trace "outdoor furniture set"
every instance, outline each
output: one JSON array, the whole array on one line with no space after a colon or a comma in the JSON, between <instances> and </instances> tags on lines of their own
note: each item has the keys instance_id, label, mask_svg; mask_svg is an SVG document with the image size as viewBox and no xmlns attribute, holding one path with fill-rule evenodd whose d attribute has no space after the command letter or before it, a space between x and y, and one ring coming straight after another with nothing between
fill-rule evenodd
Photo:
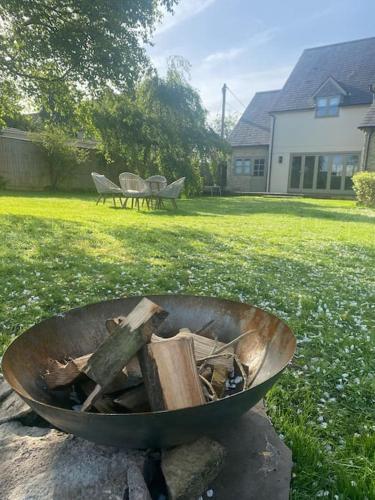
<instances>
[{"instance_id":1,"label":"outdoor furniture set","mask_svg":"<svg viewBox=\"0 0 375 500\"><path fill-rule=\"evenodd\" d=\"M155 175L150 177L145 180L133 173L127 172L121 173L119 176L120 187L105 177L104 175L92 172L92 177L99 196L96 205L103 199L103 205L107 198L112 198L115 207L116 205L116 198L118 198L122 208L126 208L128 200L131 200L131 209L135 206L139 209L146 203L148 209L153 208L158 209L166 207L162 201L168 199L171 201L173 208L177 209L177 205L176 201L180 194L184 186L185 176L168 185L165 177L160 175Z\"/></svg>"}]
</instances>

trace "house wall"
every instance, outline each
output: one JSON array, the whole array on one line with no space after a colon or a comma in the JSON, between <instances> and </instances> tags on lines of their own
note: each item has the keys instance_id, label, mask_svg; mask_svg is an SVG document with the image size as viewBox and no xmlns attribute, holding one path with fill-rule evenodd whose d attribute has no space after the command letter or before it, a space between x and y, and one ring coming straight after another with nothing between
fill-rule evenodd
<instances>
[{"instance_id":1,"label":"house wall","mask_svg":"<svg viewBox=\"0 0 375 500\"><path fill-rule=\"evenodd\" d=\"M375 172L375 129L371 129L371 133L370 133L368 149L367 164L366 166L367 170Z\"/></svg>"},{"instance_id":2,"label":"house wall","mask_svg":"<svg viewBox=\"0 0 375 500\"><path fill-rule=\"evenodd\" d=\"M275 122L273 144L273 154L271 171L270 188L271 192L287 193L290 162L290 155L294 153L347 153L362 152L364 136L358 127L370 106L361 106L341 107L339 117L315 118L315 110L286 112L275 113ZM283 163L278 163L281 155Z\"/></svg>"},{"instance_id":3,"label":"house wall","mask_svg":"<svg viewBox=\"0 0 375 500\"><path fill-rule=\"evenodd\" d=\"M269 147L267 146L248 146L246 147L233 147L231 158L228 165L227 174L227 189L232 192L266 192L266 185L268 161ZM242 159L247 158L253 159L256 158L265 158L265 173L264 177L255 177L251 175L236 175L234 172L235 160L238 158Z\"/></svg>"}]
</instances>

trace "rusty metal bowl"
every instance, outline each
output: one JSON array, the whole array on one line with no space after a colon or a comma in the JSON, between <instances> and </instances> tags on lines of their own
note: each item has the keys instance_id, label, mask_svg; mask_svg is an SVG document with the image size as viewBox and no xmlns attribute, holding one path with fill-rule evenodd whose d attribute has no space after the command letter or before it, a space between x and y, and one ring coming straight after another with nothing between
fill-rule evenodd
<instances>
[{"instance_id":1,"label":"rusty metal bowl","mask_svg":"<svg viewBox=\"0 0 375 500\"><path fill-rule=\"evenodd\" d=\"M258 333L249 335L239 341L238 350L241 360L249 365L263 353L263 362L250 389L204 405L180 410L143 413L116 414L82 413L71 410L64 399L64 391L48 391L41 376L46 371L48 359L62 360L71 357L77 357L94 351L108 334L105 328L105 320L111 317L128 314L139 301L141 297L134 297L102 302L71 310L65 314L50 318L32 327L17 338L9 347L3 356L2 367L5 378L12 387L31 407L34 411L58 429L100 444L132 448L167 447L190 441L204 435L213 435L229 425L258 402L274 384L293 356L296 344L294 335L285 323L273 315L251 305L216 298L174 295L147 296L168 311L169 316L162 326L159 334L166 337L171 336L184 326L195 332L210 320L216 320L212 327L220 341L228 342L247 330L256 328Z\"/></svg>"}]
</instances>

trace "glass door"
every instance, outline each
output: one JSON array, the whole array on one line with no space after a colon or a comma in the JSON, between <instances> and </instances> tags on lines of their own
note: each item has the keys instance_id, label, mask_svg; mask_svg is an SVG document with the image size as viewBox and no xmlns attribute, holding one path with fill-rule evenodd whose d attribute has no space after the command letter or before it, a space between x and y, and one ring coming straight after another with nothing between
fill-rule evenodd
<instances>
[{"instance_id":1,"label":"glass door","mask_svg":"<svg viewBox=\"0 0 375 500\"><path fill-rule=\"evenodd\" d=\"M290 189L295 190L300 190L301 186L302 162L302 156L293 156L292 158L292 162L290 175L290 179L289 186L290 184Z\"/></svg>"},{"instance_id":2,"label":"glass door","mask_svg":"<svg viewBox=\"0 0 375 500\"><path fill-rule=\"evenodd\" d=\"M344 187L342 188L346 191L350 191L354 188L353 187L352 177L357 170L358 170L359 162L359 155L348 155L347 158L345 168L344 183Z\"/></svg>"},{"instance_id":3,"label":"glass door","mask_svg":"<svg viewBox=\"0 0 375 500\"><path fill-rule=\"evenodd\" d=\"M319 190L326 190L327 188L328 177L329 163L329 156L327 155L322 155L318 157L317 177L316 184L316 189Z\"/></svg>"},{"instance_id":4,"label":"glass door","mask_svg":"<svg viewBox=\"0 0 375 500\"><path fill-rule=\"evenodd\" d=\"M332 163L330 173L330 181L329 190L341 190L343 187L343 181L344 163L344 159L342 155L334 155L332 159Z\"/></svg>"},{"instance_id":5,"label":"glass door","mask_svg":"<svg viewBox=\"0 0 375 500\"><path fill-rule=\"evenodd\" d=\"M313 189L314 180L315 166L316 157L314 156L305 156L304 159L303 180L303 189Z\"/></svg>"}]
</instances>

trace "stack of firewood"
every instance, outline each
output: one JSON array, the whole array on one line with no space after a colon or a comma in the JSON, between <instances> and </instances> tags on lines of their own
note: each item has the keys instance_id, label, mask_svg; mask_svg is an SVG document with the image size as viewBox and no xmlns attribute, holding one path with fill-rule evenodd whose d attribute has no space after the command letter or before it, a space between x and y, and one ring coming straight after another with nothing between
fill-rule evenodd
<instances>
[{"instance_id":1,"label":"stack of firewood","mask_svg":"<svg viewBox=\"0 0 375 500\"><path fill-rule=\"evenodd\" d=\"M157 333L161 324L168 315L161 307L148 299L143 298L128 316L110 319L105 322L109 335L95 352L74 359L62 360L50 360L48 369L44 375L45 382L50 390L71 386L77 402L72 408L78 411L94 411L106 413L142 412L177 409L201 405L224 397L229 394L249 388L256 377L258 369L249 370L248 366L242 363L236 353L236 345L238 340L254 331L246 332L227 344L217 341L213 332L212 320L195 333L184 327L171 338L162 338Z\"/></svg>"}]
</instances>

